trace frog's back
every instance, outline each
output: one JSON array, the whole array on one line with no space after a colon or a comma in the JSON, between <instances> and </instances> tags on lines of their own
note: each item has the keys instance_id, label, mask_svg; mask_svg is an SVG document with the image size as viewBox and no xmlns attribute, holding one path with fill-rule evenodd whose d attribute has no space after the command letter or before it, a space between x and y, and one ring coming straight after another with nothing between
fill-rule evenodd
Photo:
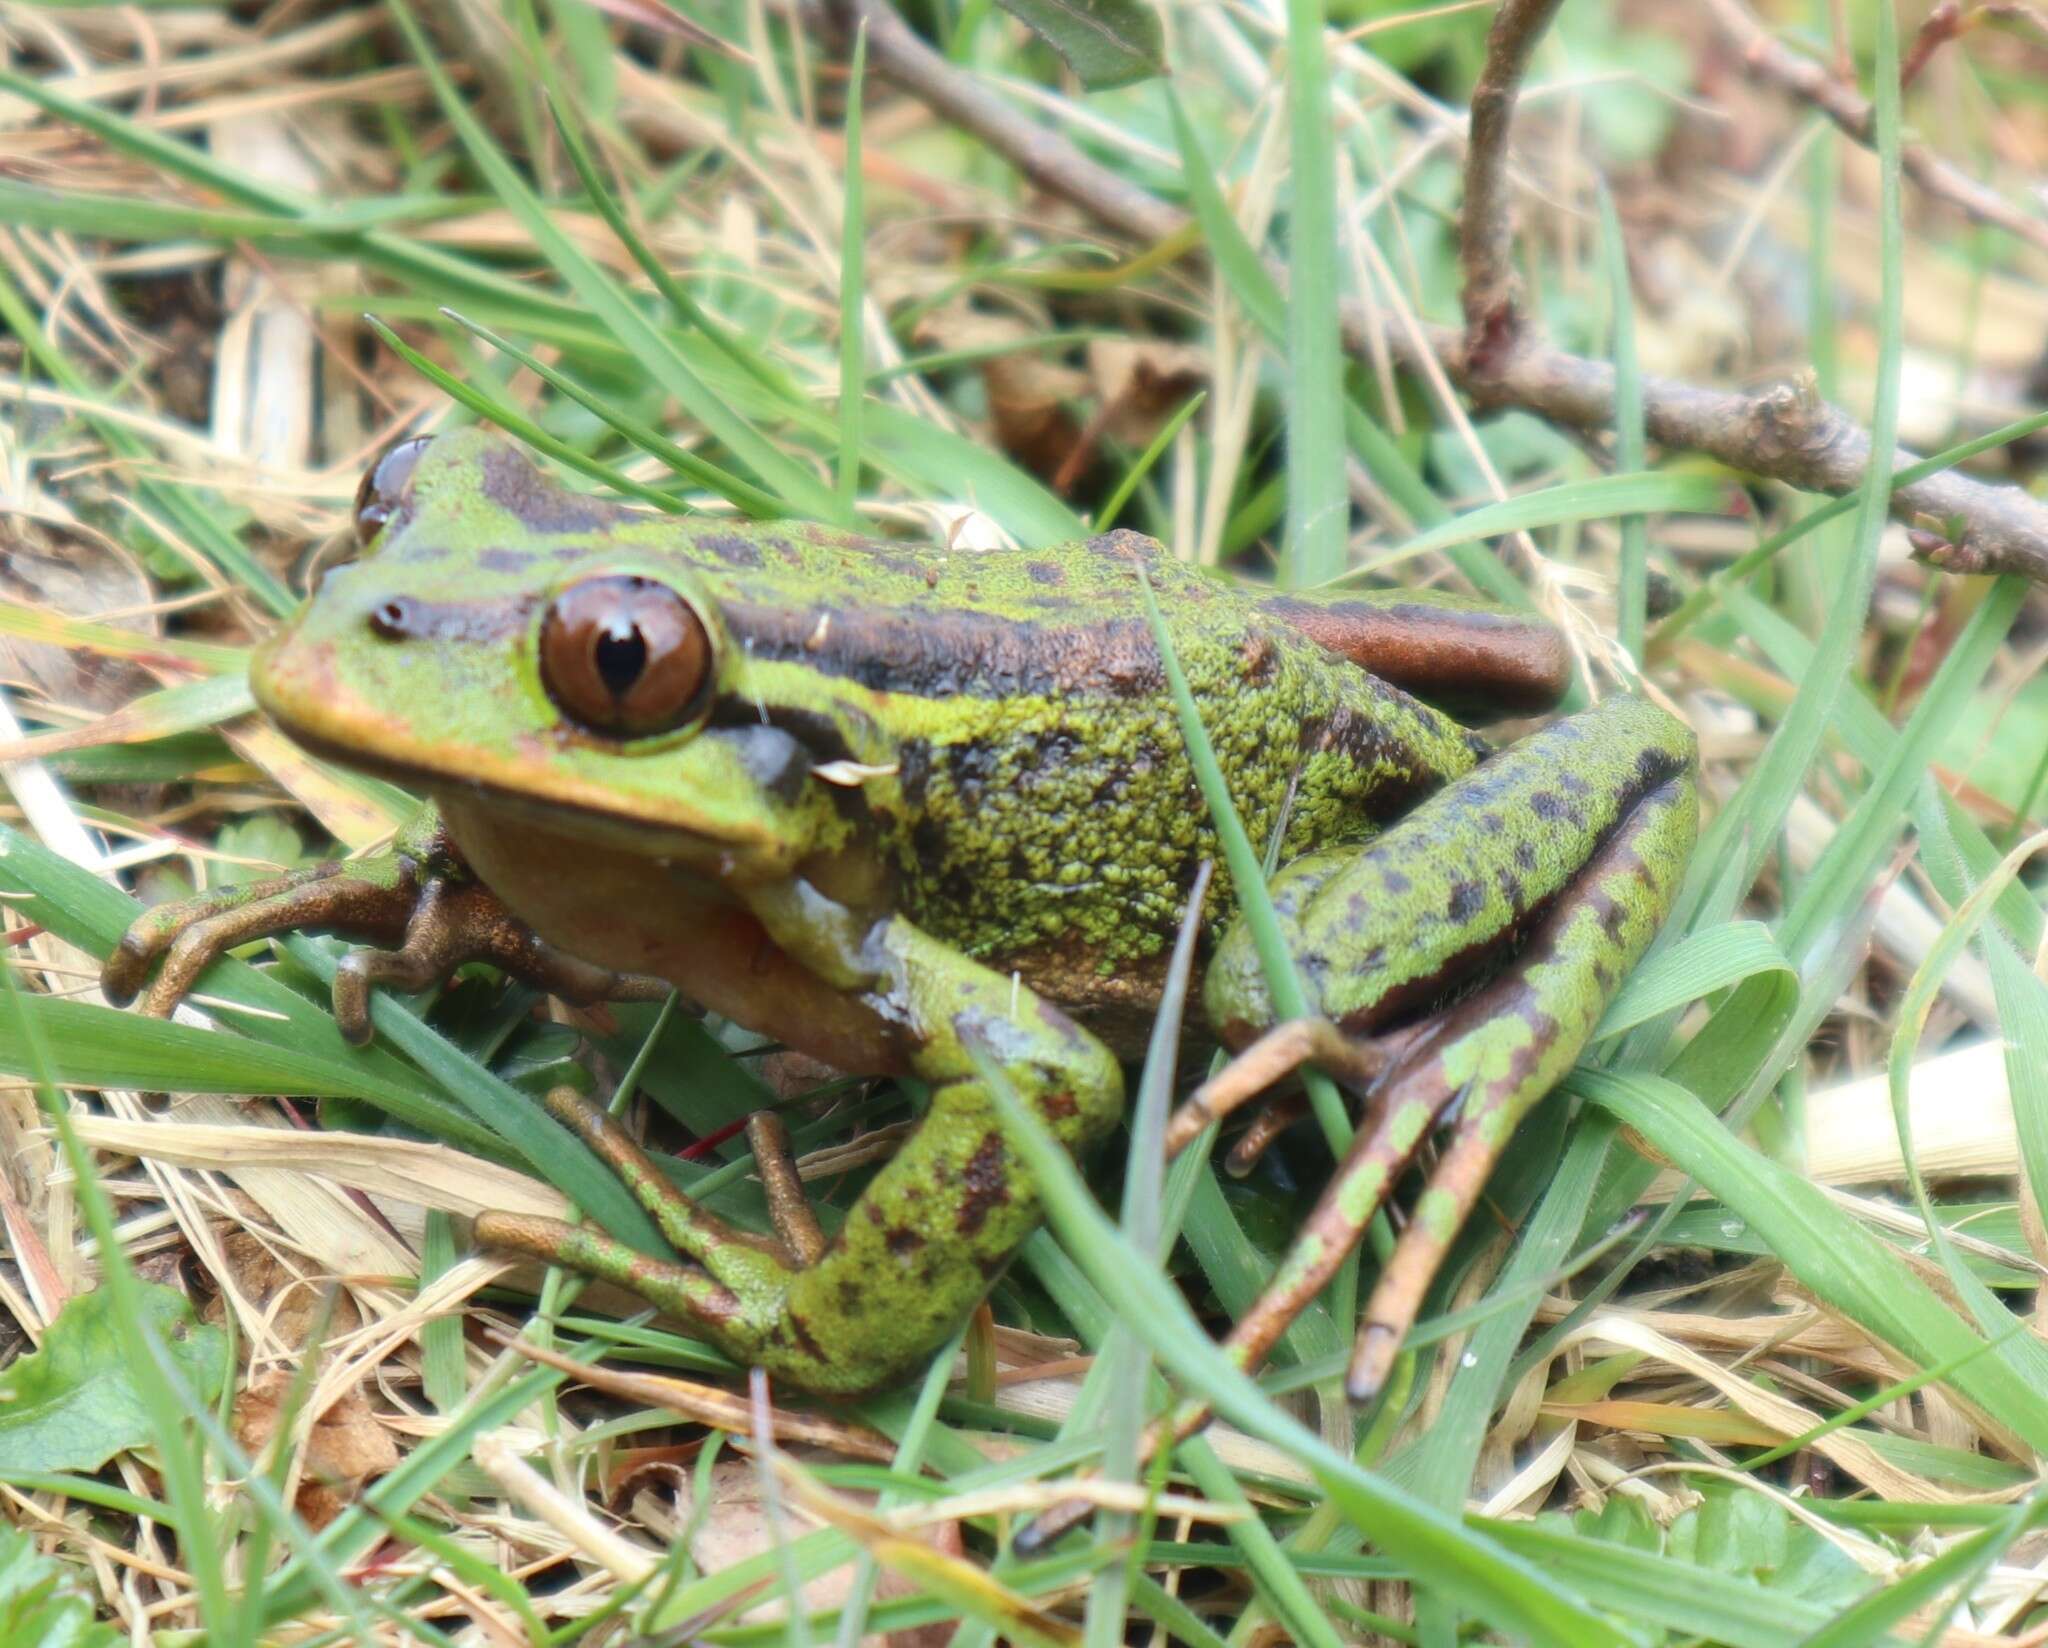
<instances>
[{"instance_id":1,"label":"frog's back","mask_svg":"<svg viewBox=\"0 0 2048 1648\"><path fill-rule=\"evenodd\" d=\"M1459 725L1316 641L1271 599L1179 564L1151 540L1125 532L1041 551L971 553L877 543L819 528L774 526L696 534L694 555L753 681L719 713L779 719L825 759L848 759L869 770L854 799L896 905L925 928L1073 1006L1137 1008L1148 1002L1199 864L1220 852L1188 760L1139 588L1140 569L1152 585L1246 827L1262 845L1287 811L1286 855L1362 837L1474 763L1478 745ZM1211 923L1233 907L1226 878L1219 877Z\"/></svg>"}]
</instances>

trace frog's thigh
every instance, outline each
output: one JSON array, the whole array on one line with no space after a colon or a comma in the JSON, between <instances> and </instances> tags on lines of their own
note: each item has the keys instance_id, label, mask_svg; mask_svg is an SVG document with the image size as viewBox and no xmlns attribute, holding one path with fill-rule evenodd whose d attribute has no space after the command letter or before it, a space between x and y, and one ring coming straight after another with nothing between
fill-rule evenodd
<instances>
[{"instance_id":1,"label":"frog's thigh","mask_svg":"<svg viewBox=\"0 0 2048 1648\"><path fill-rule=\"evenodd\" d=\"M1689 736L1659 711L1624 700L1563 725L1574 730L1550 741L1551 754L1583 752L1589 768L1630 773L1619 803L1582 809L1594 822L1587 842L1588 823L1544 817L1575 856L1561 888L1530 918L1516 954L1483 988L1459 1002L1406 1047L1375 1090L1373 1112L1265 1293L1231 1334L1229 1350L1252 1365L1334 1273L1435 1121L1457 1108L1454 1134L1364 1312L1349 1383L1355 1400L1375 1395L1432 1279L1517 1124L1576 1060L1619 980L1645 949L1670 909L1696 833L1697 809ZM1535 793L1578 794L1558 783L1555 759L1536 775L1511 770L1480 805L1490 813L1516 785L1559 786ZM1460 873L1485 860L1484 842L1476 842Z\"/></svg>"},{"instance_id":2,"label":"frog's thigh","mask_svg":"<svg viewBox=\"0 0 2048 1648\"><path fill-rule=\"evenodd\" d=\"M1312 996L1311 1009L1360 1034L1410 1014L1469 979L1495 971L1505 950L1583 875L1604 844L1647 804L1670 812L1675 825L1642 840L1646 877L1674 887L1696 829L1692 738L1684 725L1641 699L1618 697L1522 740L1440 792L1333 869L1328 852L1282 875L1303 877L1307 897L1298 897L1290 947ZM1274 1021L1250 935L1239 922L1220 945L1205 986L1210 1018L1226 1041L1242 1046ZM1659 917L1671 894L1647 886L1634 897L1659 900Z\"/></svg>"}]
</instances>

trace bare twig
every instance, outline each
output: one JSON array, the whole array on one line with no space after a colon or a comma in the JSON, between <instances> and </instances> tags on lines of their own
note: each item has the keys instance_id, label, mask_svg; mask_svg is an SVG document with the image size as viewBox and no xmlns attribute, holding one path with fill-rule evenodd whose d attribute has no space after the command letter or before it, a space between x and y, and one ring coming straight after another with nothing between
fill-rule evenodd
<instances>
[{"instance_id":1,"label":"bare twig","mask_svg":"<svg viewBox=\"0 0 2048 1648\"><path fill-rule=\"evenodd\" d=\"M1038 186L1082 209L1106 227L1140 242L1163 243L1187 235L1188 221L1179 211L1089 158L1060 134L1021 115L923 42L885 0L795 0L814 25L844 28L860 15L868 19L870 68L1006 157ZM1648 432L1663 447L1704 452L1743 472L1838 496L1860 487L1871 457L1868 433L1798 384L1749 395L1648 376L1641 384ZM1614 420L1612 366L1525 340L1481 379L1468 372L1464 332L1452 327L1391 328L1353 301L1339 311L1347 350L1368 360L1377 340L1412 371L1432 359L1480 405L1524 409L1576 430L1606 431ZM1992 486L1951 471L1894 492L1893 514L1938 536L1918 540L1921 555L1958 573L2013 572L2048 583L2048 506L2015 487ZM1916 461L1901 450L1894 468Z\"/></svg>"},{"instance_id":2,"label":"bare twig","mask_svg":"<svg viewBox=\"0 0 2048 1648\"><path fill-rule=\"evenodd\" d=\"M1963 32L1963 10L1958 0L1940 0L1923 21L1911 46L1902 60L1899 77L1902 90L1910 86L1940 46Z\"/></svg>"},{"instance_id":3,"label":"bare twig","mask_svg":"<svg viewBox=\"0 0 2048 1648\"><path fill-rule=\"evenodd\" d=\"M1817 108L1845 133L1866 146L1875 145L1874 107L1820 64L1789 49L1776 40L1740 0L1707 0L1708 9L1754 71ZM2048 252L2048 220L2025 212L1929 150L1924 143L1911 140L1900 143L1901 169L1922 189L1958 208L1974 221L2000 228Z\"/></svg>"},{"instance_id":4,"label":"bare twig","mask_svg":"<svg viewBox=\"0 0 2048 1648\"><path fill-rule=\"evenodd\" d=\"M1520 343L1521 321L1518 282L1513 265L1513 200L1507 184L1507 147L1516 97L1534 49L1554 18L1562 0L1504 0L1490 29L1484 64L1472 95L1460 236L1468 369L1476 376L1489 377Z\"/></svg>"},{"instance_id":5,"label":"bare twig","mask_svg":"<svg viewBox=\"0 0 2048 1648\"><path fill-rule=\"evenodd\" d=\"M1940 46L1969 32L1991 19L2004 19L2026 24L2048 43L2048 13L2020 0L1986 0L1966 12L1958 0L1940 0L1923 22L1900 68L1901 88L1909 87Z\"/></svg>"}]
</instances>

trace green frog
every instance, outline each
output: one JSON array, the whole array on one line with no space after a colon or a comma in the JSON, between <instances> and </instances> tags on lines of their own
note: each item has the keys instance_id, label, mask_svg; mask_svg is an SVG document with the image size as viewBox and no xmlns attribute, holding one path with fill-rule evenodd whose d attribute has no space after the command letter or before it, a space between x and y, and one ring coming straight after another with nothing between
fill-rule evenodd
<instances>
[{"instance_id":1,"label":"green frog","mask_svg":"<svg viewBox=\"0 0 2048 1648\"><path fill-rule=\"evenodd\" d=\"M367 937L336 974L337 1020L360 1040L376 985L425 986L477 956L579 1002L655 978L706 1009L851 1073L915 1076L930 1093L924 1116L827 1237L771 1114L749 1125L775 1234L740 1230L684 1197L599 1106L557 1095L558 1112L620 1172L680 1256L658 1260L585 1228L496 1214L477 1221L480 1242L622 1282L776 1380L825 1396L870 1392L913 1373L952 1335L1041 1218L1038 1189L1010 1147L976 1059L988 1056L1041 1123L1077 1155L1118 1123L1125 1098L1120 1058L1142 1043L1198 871L1219 849L1186 753L1140 589L1148 580L1246 828L1282 848L1271 892L1313 1016L1280 1025L1228 878L1217 876L1201 913L1206 1019L1223 1046L1253 1050L1179 1114L1176 1143L1308 1059L1347 1079L1363 1100L1356 1140L1266 1294L1226 1343L1250 1367L1329 1278L1434 1129L1448 1140L1363 1317L1350 1388L1369 1397L1519 1119L1567 1070L1668 911L1696 835L1695 746L1686 727L1645 700L1619 695L1494 754L1452 714L1532 713L1557 701L1569 672L1560 637L1530 616L1414 593L1285 594L1207 576L1130 531L1032 552L966 553L801 525L653 515L558 487L502 438L474 429L398 446L366 476L356 521L364 546L256 656L253 690L266 712L307 750L422 791L432 804L384 855L209 894L143 915L106 966L108 994L165 1013L226 947L301 926Z\"/></svg>"}]
</instances>

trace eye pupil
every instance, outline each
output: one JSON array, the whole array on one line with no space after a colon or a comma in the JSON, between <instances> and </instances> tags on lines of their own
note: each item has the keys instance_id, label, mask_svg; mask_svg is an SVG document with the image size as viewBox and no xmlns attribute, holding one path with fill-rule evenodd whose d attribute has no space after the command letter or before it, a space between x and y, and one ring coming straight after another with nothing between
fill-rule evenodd
<instances>
[{"instance_id":1,"label":"eye pupil","mask_svg":"<svg viewBox=\"0 0 2048 1648\"><path fill-rule=\"evenodd\" d=\"M608 628L598 636L595 647L594 662L600 678L615 697L623 699L638 682L647 665L648 645L637 626L625 627L623 634L617 626Z\"/></svg>"}]
</instances>

